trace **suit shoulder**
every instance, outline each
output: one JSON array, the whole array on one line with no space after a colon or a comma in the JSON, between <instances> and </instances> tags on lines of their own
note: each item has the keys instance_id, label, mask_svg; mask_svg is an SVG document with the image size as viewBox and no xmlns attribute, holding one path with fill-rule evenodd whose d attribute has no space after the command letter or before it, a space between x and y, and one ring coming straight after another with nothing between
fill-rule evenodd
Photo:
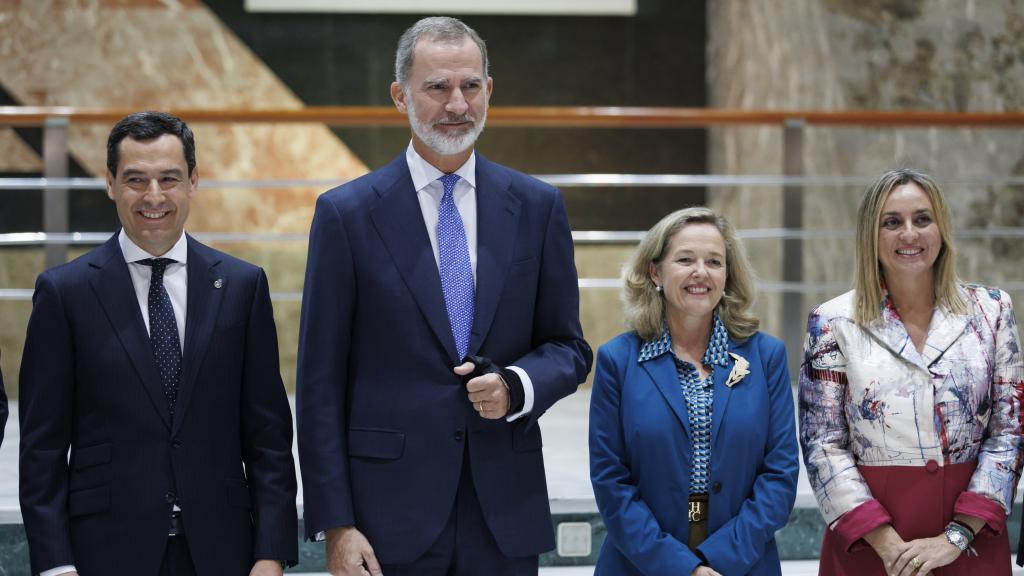
<instances>
[{"instance_id":1,"label":"suit shoulder","mask_svg":"<svg viewBox=\"0 0 1024 576\"><path fill-rule=\"evenodd\" d=\"M408 178L408 167L403 153L384 166L332 188L321 194L316 204L328 203L340 212L350 211L364 205L376 196L375 190L383 191L392 187L398 179L404 176Z\"/></svg>"},{"instance_id":2,"label":"suit shoulder","mask_svg":"<svg viewBox=\"0 0 1024 576\"><path fill-rule=\"evenodd\" d=\"M996 302L1012 302L1008 293L998 287L988 286L972 283L965 283L960 285L960 288L968 300L983 302L987 301Z\"/></svg>"},{"instance_id":3,"label":"suit shoulder","mask_svg":"<svg viewBox=\"0 0 1024 576\"><path fill-rule=\"evenodd\" d=\"M1013 304L1012 299L1008 293L996 287L992 287L975 284L963 284L959 287L969 307L974 308L974 312L981 312L986 315L996 316L1004 309L1013 309Z\"/></svg>"},{"instance_id":4,"label":"suit shoulder","mask_svg":"<svg viewBox=\"0 0 1024 576\"><path fill-rule=\"evenodd\" d=\"M616 358L620 357L631 352L635 355L639 353L640 339L638 335L635 331L629 331L618 335L599 347L598 352L598 356L608 356Z\"/></svg>"},{"instance_id":5,"label":"suit shoulder","mask_svg":"<svg viewBox=\"0 0 1024 576\"><path fill-rule=\"evenodd\" d=\"M211 264L216 263L218 269L227 273L249 277L255 277L260 273L261 267L234 256L228 253L211 247L194 240L193 246L194 250Z\"/></svg>"},{"instance_id":6,"label":"suit shoulder","mask_svg":"<svg viewBox=\"0 0 1024 576\"><path fill-rule=\"evenodd\" d=\"M75 258L70 261L45 270L37 276L39 281L47 280L57 286L70 286L87 280L87 272L96 261L104 259L100 252L106 246L100 246Z\"/></svg>"},{"instance_id":7,"label":"suit shoulder","mask_svg":"<svg viewBox=\"0 0 1024 576\"><path fill-rule=\"evenodd\" d=\"M811 318L816 319L820 322L829 322L839 319L843 319L853 321L854 315L854 291L850 290L815 307L811 312Z\"/></svg>"},{"instance_id":8,"label":"suit shoulder","mask_svg":"<svg viewBox=\"0 0 1024 576\"><path fill-rule=\"evenodd\" d=\"M533 195L539 197L550 197L548 198L560 197L560 192L556 187L535 177L507 166L490 161L478 155L478 163L485 169L493 170L502 174L507 178L511 185L512 189L522 191L528 195Z\"/></svg>"},{"instance_id":9,"label":"suit shoulder","mask_svg":"<svg viewBox=\"0 0 1024 576\"><path fill-rule=\"evenodd\" d=\"M785 355L785 345L782 340L772 335L758 331L749 337L748 342L758 350L763 355L769 355L781 353Z\"/></svg>"}]
</instances>

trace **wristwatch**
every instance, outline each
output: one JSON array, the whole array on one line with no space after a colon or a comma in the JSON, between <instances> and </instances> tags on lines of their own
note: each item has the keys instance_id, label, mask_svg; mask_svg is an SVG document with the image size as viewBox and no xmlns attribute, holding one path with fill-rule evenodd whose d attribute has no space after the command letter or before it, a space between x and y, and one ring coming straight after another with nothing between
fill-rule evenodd
<instances>
[{"instance_id":1,"label":"wristwatch","mask_svg":"<svg viewBox=\"0 0 1024 576\"><path fill-rule=\"evenodd\" d=\"M948 542L957 547L961 552L965 552L969 548L970 543L966 535L960 530L947 526L944 533Z\"/></svg>"}]
</instances>

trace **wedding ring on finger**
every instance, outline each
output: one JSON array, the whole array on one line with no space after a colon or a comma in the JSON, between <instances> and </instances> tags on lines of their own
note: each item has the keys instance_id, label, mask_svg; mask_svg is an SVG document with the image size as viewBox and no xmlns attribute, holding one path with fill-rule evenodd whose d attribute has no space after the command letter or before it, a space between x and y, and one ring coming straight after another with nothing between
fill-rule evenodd
<instances>
[{"instance_id":1,"label":"wedding ring on finger","mask_svg":"<svg viewBox=\"0 0 1024 576\"><path fill-rule=\"evenodd\" d=\"M477 402L476 404L476 408L478 412L482 412L483 411L482 402Z\"/></svg>"},{"instance_id":2,"label":"wedding ring on finger","mask_svg":"<svg viewBox=\"0 0 1024 576\"><path fill-rule=\"evenodd\" d=\"M911 559L910 563L915 569L919 569L923 566L923 562L920 558L915 556L915 557Z\"/></svg>"}]
</instances>

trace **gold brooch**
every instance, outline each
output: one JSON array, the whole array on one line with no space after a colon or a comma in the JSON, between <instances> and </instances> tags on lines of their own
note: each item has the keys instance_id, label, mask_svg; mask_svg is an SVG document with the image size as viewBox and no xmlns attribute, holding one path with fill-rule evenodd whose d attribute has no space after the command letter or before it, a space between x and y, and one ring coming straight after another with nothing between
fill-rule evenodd
<instances>
[{"instance_id":1,"label":"gold brooch","mask_svg":"<svg viewBox=\"0 0 1024 576\"><path fill-rule=\"evenodd\" d=\"M731 387L739 382L750 373L749 368L749 362L740 355L730 352L729 355L735 360L735 364L728 377L726 383L726 387Z\"/></svg>"}]
</instances>

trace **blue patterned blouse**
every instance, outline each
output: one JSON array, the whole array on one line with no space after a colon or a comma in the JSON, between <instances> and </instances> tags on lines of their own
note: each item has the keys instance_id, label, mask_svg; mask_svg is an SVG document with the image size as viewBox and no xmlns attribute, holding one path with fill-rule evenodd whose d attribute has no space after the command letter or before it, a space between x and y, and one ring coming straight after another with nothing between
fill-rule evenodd
<instances>
[{"instance_id":1,"label":"blue patterned blouse","mask_svg":"<svg viewBox=\"0 0 1024 576\"><path fill-rule=\"evenodd\" d=\"M690 494L703 494L708 492L708 474L710 463L713 393L713 380L711 374L702 380L696 367L692 364L676 357L673 351L669 332L666 325L661 336L643 343L640 349L638 361L643 362L656 358L664 354L671 354L675 363L682 393L688 408L688 417L692 435L693 466L690 472ZM707 366L726 366L730 341L728 334L716 311L713 318L713 329L701 363Z\"/></svg>"}]
</instances>

